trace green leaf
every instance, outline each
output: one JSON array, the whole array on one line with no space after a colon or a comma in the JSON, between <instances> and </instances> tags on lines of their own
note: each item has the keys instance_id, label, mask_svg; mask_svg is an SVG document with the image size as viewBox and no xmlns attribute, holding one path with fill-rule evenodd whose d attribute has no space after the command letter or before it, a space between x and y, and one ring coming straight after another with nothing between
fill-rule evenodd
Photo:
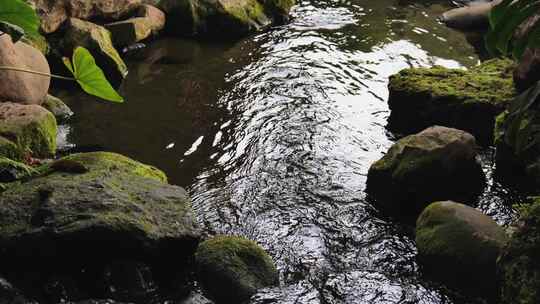
<instances>
[{"instance_id":1,"label":"green leaf","mask_svg":"<svg viewBox=\"0 0 540 304\"><path fill-rule=\"evenodd\" d=\"M82 47L77 47L73 54L72 62L70 62L68 58L64 58L64 62L66 66L73 74L76 80L84 91L89 94L99 97L103 99L115 102L123 102L124 100L116 91L108 81L105 76L102 70L96 65L95 60L88 50Z\"/></svg>"},{"instance_id":2,"label":"green leaf","mask_svg":"<svg viewBox=\"0 0 540 304\"><path fill-rule=\"evenodd\" d=\"M10 24L12 23L0 21L0 32L6 33L7 34L11 36L13 43L14 43L20 40L24 35L25 34L24 30L20 27L16 25Z\"/></svg>"},{"instance_id":3,"label":"green leaf","mask_svg":"<svg viewBox=\"0 0 540 304\"><path fill-rule=\"evenodd\" d=\"M38 32L40 23L39 18L38 18L34 9L22 0L0 0L0 21L9 23L17 26L23 29L26 34L31 37L39 36Z\"/></svg>"}]
</instances>

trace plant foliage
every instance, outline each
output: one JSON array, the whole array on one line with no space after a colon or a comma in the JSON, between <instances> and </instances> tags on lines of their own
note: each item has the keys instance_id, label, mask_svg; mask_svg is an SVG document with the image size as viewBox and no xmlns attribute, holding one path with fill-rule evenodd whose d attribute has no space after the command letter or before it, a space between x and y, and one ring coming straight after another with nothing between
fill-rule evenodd
<instances>
[{"instance_id":1,"label":"plant foliage","mask_svg":"<svg viewBox=\"0 0 540 304\"><path fill-rule=\"evenodd\" d=\"M26 35L30 37L35 37L40 35L38 31L40 23L39 19L34 9L22 0L0 0L0 21L12 25L16 26L23 30Z\"/></svg>"},{"instance_id":2,"label":"plant foliage","mask_svg":"<svg viewBox=\"0 0 540 304\"><path fill-rule=\"evenodd\" d=\"M492 10L489 17L490 29L486 37L486 45L488 50L493 54L500 54L505 55L510 54L516 59L520 59L527 48L531 48L540 47L540 22L536 22L524 35L517 37L515 34L524 23L528 21L540 12L540 0L503 0L500 4L496 5Z\"/></svg>"},{"instance_id":3,"label":"plant foliage","mask_svg":"<svg viewBox=\"0 0 540 304\"><path fill-rule=\"evenodd\" d=\"M123 102L123 98L119 95L107 80L103 72L96 64L94 59L88 50L82 47L77 47L75 50L71 61L67 58L63 58L65 66L72 72L74 77L84 91L92 95L114 102Z\"/></svg>"}]
</instances>

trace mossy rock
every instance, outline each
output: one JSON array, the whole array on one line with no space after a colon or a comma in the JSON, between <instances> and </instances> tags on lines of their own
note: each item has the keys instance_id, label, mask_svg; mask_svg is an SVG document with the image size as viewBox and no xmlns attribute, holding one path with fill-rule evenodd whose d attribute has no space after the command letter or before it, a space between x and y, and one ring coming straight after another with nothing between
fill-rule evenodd
<instances>
[{"instance_id":1,"label":"mossy rock","mask_svg":"<svg viewBox=\"0 0 540 304\"><path fill-rule=\"evenodd\" d=\"M31 167L23 163L15 161L5 157L0 156L0 183L8 183L13 182L20 179L31 176L33 174L38 172Z\"/></svg>"},{"instance_id":2,"label":"mossy rock","mask_svg":"<svg viewBox=\"0 0 540 304\"><path fill-rule=\"evenodd\" d=\"M96 152L92 153L75 154L51 163L40 169L41 175L22 183L11 186L0 196L0 256L2 260L0 267L7 267L24 264L30 258L38 264L43 262L64 264L75 263L92 263L102 260L110 261L115 258L132 259L160 263L168 258L175 260L173 266L181 263L183 258L191 256L194 252L200 236L188 195L183 188L166 184L166 175L159 170L114 153Z\"/></svg>"},{"instance_id":3,"label":"mossy rock","mask_svg":"<svg viewBox=\"0 0 540 304\"><path fill-rule=\"evenodd\" d=\"M174 34L185 35L208 35L219 38L228 37L237 37L266 28L273 23L281 23L286 20L290 10L296 1L292 0L268 0L264 1L252 0L220 0L216 1L202 0L190 0L186 1L174 0L163 0L158 2L158 7L168 15L166 29Z\"/></svg>"},{"instance_id":4,"label":"mossy rock","mask_svg":"<svg viewBox=\"0 0 540 304\"><path fill-rule=\"evenodd\" d=\"M231 236L217 236L200 244L195 255L197 267L197 272L198 278L207 294L218 303L241 303L247 300L261 288L276 285L279 279L277 270L270 256L258 245L254 242L241 237Z\"/></svg>"},{"instance_id":5,"label":"mossy rock","mask_svg":"<svg viewBox=\"0 0 540 304\"><path fill-rule=\"evenodd\" d=\"M501 291L500 299L500 303L505 304L519 304L540 303L540 199L537 198L533 204L522 213L508 244L504 249L497 262L498 277Z\"/></svg>"},{"instance_id":6,"label":"mossy rock","mask_svg":"<svg viewBox=\"0 0 540 304\"><path fill-rule=\"evenodd\" d=\"M432 125L440 125L464 130L472 134L483 144L491 144L496 116L506 110L510 102L516 95L512 78L512 72L515 65L512 60L500 59L493 59L469 70L451 69L438 66L431 68L416 68L406 69L390 77L388 102L391 110L388 127L390 130L400 133L411 134Z\"/></svg>"},{"instance_id":7,"label":"mossy rock","mask_svg":"<svg viewBox=\"0 0 540 304\"><path fill-rule=\"evenodd\" d=\"M37 105L25 105L6 102L0 104L0 156L2 156L16 160L21 160L24 156L29 155L36 157L46 158L54 156L56 152L56 147L57 125L55 118L51 113L42 107Z\"/></svg>"},{"instance_id":8,"label":"mossy rock","mask_svg":"<svg viewBox=\"0 0 540 304\"><path fill-rule=\"evenodd\" d=\"M425 273L431 275L452 287L460 287L470 293L491 297L496 285L495 275L496 271L496 260L501 250L506 244L508 239L503 228L492 219L478 210L462 204L450 201L431 203L420 215L416 224L416 242L418 250L418 259Z\"/></svg>"},{"instance_id":9,"label":"mossy rock","mask_svg":"<svg viewBox=\"0 0 540 304\"><path fill-rule=\"evenodd\" d=\"M470 134L457 129L435 126L416 134L405 137L396 142L383 157L372 165L368 171L367 192L375 201L379 207L395 215L416 217L428 204L434 201L445 200L471 201L482 191L485 179L480 165L476 160L477 150L475 138Z\"/></svg>"},{"instance_id":10,"label":"mossy rock","mask_svg":"<svg viewBox=\"0 0 540 304\"><path fill-rule=\"evenodd\" d=\"M48 94L42 106L51 112L55 117L58 123L61 123L66 121L74 114L72 110L60 99L56 97Z\"/></svg>"},{"instance_id":11,"label":"mossy rock","mask_svg":"<svg viewBox=\"0 0 540 304\"><path fill-rule=\"evenodd\" d=\"M75 18L70 18L67 23L65 33L62 37L62 51L66 56L70 56L75 48L79 46L87 48L95 58L97 63L104 71L106 75L114 81L123 79L128 74L128 69L125 63L113 45L111 33L105 28L96 24Z\"/></svg>"}]
</instances>

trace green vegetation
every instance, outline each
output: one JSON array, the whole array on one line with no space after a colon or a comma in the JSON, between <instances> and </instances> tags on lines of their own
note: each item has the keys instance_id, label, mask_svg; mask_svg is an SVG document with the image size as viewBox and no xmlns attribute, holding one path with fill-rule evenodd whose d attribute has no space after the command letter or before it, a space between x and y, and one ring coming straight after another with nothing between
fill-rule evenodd
<instances>
[{"instance_id":1,"label":"green vegetation","mask_svg":"<svg viewBox=\"0 0 540 304\"><path fill-rule=\"evenodd\" d=\"M511 53L515 59L520 59L527 48L540 47L540 22L536 22L524 35L516 35L517 32L520 31L522 26L540 10L540 0L521 0L517 1L511 0L504 0L491 11L489 19L490 23L490 30L486 38L486 43L488 50L494 54L499 53L503 55Z\"/></svg>"},{"instance_id":2,"label":"green vegetation","mask_svg":"<svg viewBox=\"0 0 540 304\"><path fill-rule=\"evenodd\" d=\"M39 75L52 77L65 80L77 81L81 87L86 93L114 102L122 102L123 98L116 92L106 78L103 72L96 64L94 59L88 50L78 46L74 51L72 61L64 57L64 62L73 75L73 78L39 72L17 67L7 66L0 66L0 70L8 70L29 73ZM25 35L38 37L39 20L34 10L27 4L20 0L0 0L0 34L9 34L14 42L18 41Z\"/></svg>"}]
</instances>

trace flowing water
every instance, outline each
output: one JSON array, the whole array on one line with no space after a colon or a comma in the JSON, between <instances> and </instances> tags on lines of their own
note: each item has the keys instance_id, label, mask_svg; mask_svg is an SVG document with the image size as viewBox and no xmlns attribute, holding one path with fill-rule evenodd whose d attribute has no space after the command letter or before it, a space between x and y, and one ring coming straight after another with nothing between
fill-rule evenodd
<instances>
[{"instance_id":1,"label":"flowing water","mask_svg":"<svg viewBox=\"0 0 540 304\"><path fill-rule=\"evenodd\" d=\"M131 59L129 76L121 88L127 103L118 105L98 101L84 95L60 94L77 114L62 130L67 139L64 147L79 150L104 149L121 153L163 169L173 183L183 186L190 192L199 221L208 234L231 233L244 235L255 240L271 253L281 272L281 286L262 290L252 299L251 303L460 303L468 301L423 277L415 260L416 251L411 227L403 226L379 214L364 192L368 167L383 155L396 138L385 129L389 111L386 101L388 76L404 68L437 65L466 68L479 63L478 56L462 34L446 28L435 21L435 17L449 7L440 2L395 0L303 0L293 9L293 22L233 43L214 43L175 39L157 41ZM486 191L475 205L504 225L513 217L511 204L520 199L512 188L505 187L493 178L492 150L487 148L481 156L489 181ZM186 303L205 303L209 302L195 290Z\"/></svg>"}]
</instances>

